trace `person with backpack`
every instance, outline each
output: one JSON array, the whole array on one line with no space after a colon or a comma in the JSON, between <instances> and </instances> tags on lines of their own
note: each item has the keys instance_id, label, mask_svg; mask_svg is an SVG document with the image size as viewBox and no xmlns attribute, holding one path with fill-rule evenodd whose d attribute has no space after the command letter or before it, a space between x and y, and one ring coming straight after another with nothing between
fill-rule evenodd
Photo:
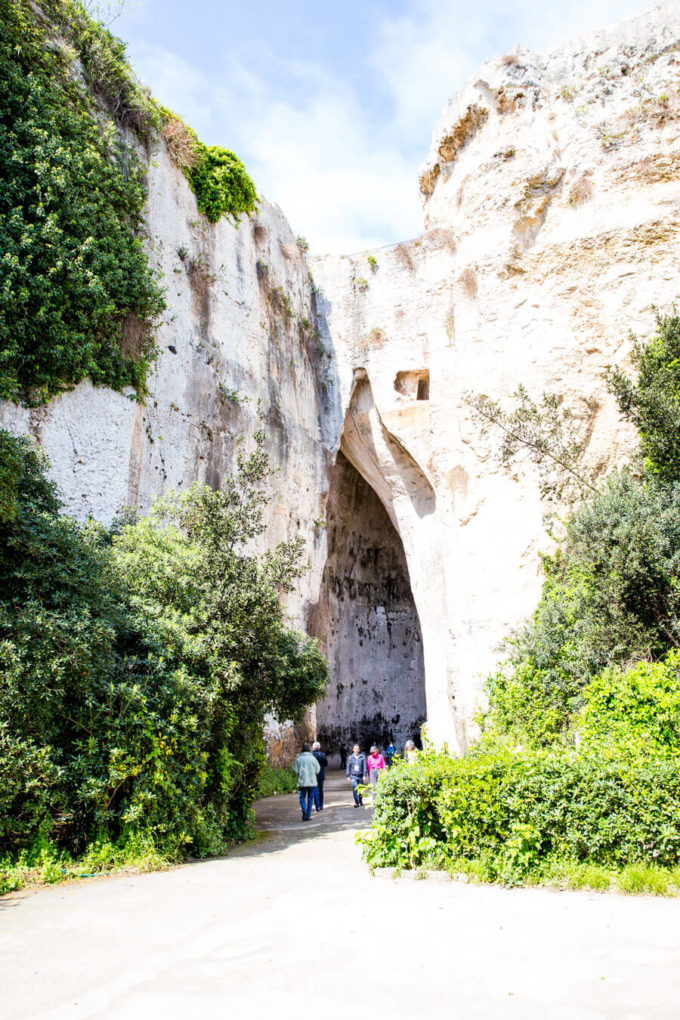
<instances>
[{"instance_id":1,"label":"person with backpack","mask_svg":"<svg viewBox=\"0 0 680 1020\"><path fill-rule=\"evenodd\" d=\"M321 750L321 746L319 742L315 741L312 746L312 754L319 764L320 768L317 778L317 785L314 789L314 805L317 812L323 810L324 802L324 790L325 770L328 764L328 760L326 754Z\"/></svg>"},{"instance_id":2,"label":"person with backpack","mask_svg":"<svg viewBox=\"0 0 680 1020\"><path fill-rule=\"evenodd\" d=\"M353 753L348 757L346 768L346 776L347 782L351 783L354 802L354 807L357 808L363 806L363 799L356 788L367 780L367 769L366 756L361 750L359 744L355 744L353 748Z\"/></svg>"},{"instance_id":3,"label":"person with backpack","mask_svg":"<svg viewBox=\"0 0 680 1020\"><path fill-rule=\"evenodd\" d=\"M311 811L314 800L314 791L317 786L317 778L320 771L320 765L311 752L308 744L304 744L302 751L294 763L293 768L297 778L300 805L302 813L302 822L311 820Z\"/></svg>"}]
</instances>

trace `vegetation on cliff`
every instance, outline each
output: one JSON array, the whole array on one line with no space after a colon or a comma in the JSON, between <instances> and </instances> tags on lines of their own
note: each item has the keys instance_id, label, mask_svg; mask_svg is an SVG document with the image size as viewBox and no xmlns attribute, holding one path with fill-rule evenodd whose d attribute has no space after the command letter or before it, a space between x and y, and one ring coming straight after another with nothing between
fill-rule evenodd
<instances>
[{"instance_id":1,"label":"vegetation on cliff","mask_svg":"<svg viewBox=\"0 0 680 1020\"><path fill-rule=\"evenodd\" d=\"M291 588L299 574L300 543L292 541L261 557L252 554L249 543L264 530L262 483L269 471L261 434L220 493L201 486L159 500L148 517L126 520L109 532L92 522L83 526L61 515L55 487L46 481L43 460L26 442L0 432L0 856L0 890L15 887L32 868L50 881L72 868L72 856L85 857L85 871L127 860L159 861L218 853L246 835L264 761L262 730L265 713L296 719L324 691L328 667L313 641L289 628L280 605L280 593Z\"/></svg>"},{"instance_id":2,"label":"vegetation on cliff","mask_svg":"<svg viewBox=\"0 0 680 1020\"><path fill-rule=\"evenodd\" d=\"M39 6L27 0L0 0L0 175L4 183L0 198L0 398L37 406L89 376L95 384L118 389L130 388L143 397L149 369L155 355L154 328L164 307L163 289L148 260L143 232L147 169L139 148L157 143L168 116L137 82L126 59L124 44L91 18L76 0L43 0ZM192 162L184 168L201 210L213 223L225 214L236 220L255 209L258 197L241 161L225 148L204 146L193 134Z\"/></svg>"},{"instance_id":3,"label":"vegetation on cliff","mask_svg":"<svg viewBox=\"0 0 680 1020\"><path fill-rule=\"evenodd\" d=\"M678 367L680 316L660 316L655 337L634 347L635 381L616 370L607 376L622 413L638 427L642 457L598 483L582 464L585 443L578 431L578 417L547 394L538 406L520 389L516 407L508 412L486 398L470 398L482 421L503 435L502 457L508 464L518 452L529 450L540 466L543 495L573 502L554 553L544 558L545 578L541 600L531 619L509 640L509 660L488 680L489 708L481 719L482 737L462 759L429 752L413 767L399 767L380 788L373 828L363 842L371 865L449 867L492 882L561 881L598 886L674 891L680 888L680 582L680 430L676 426L680 378Z\"/></svg>"},{"instance_id":4,"label":"vegetation on cliff","mask_svg":"<svg viewBox=\"0 0 680 1020\"><path fill-rule=\"evenodd\" d=\"M201 142L195 132L171 111L161 108L162 132L172 159L185 175L196 197L198 209L214 224L223 216L227 216L238 222L240 215L255 212L258 206L258 198L254 185L241 161L234 153L220 146L207 146Z\"/></svg>"}]
</instances>

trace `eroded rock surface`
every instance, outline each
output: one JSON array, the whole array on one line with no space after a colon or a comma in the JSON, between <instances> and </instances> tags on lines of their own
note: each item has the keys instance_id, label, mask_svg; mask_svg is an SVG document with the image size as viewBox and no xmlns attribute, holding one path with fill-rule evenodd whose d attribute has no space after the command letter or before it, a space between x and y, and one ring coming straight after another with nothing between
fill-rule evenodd
<instances>
[{"instance_id":1,"label":"eroded rock surface","mask_svg":"<svg viewBox=\"0 0 680 1020\"><path fill-rule=\"evenodd\" d=\"M330 743L353 728L416 726L421 713L423 674L429 737L458 749L469 743L485 677L499 658L499 642L534 608L541 585L538 550L546 545L538 487L531 466L519 464L514 480L502 471L464 403L467 390L507 399L522 382L534 395L558 390L567 402L590 401L588 458L602 473L628 455L632 440L605 391L601 374L609 363L626 363L630 329L645 337L654 327L653 305L668 310L678 295L680 204L680 4L668 0L645 15L566 45L547 57L520 50L483 67L444 113L420 177L427 230L419 239L363 256L310 259L314 280L281 212L264 202L259 215L235 228L224 220L213 227L197 213L194 197L161 146L150 162L148 223L154 262L164 273L170 307L158 334L161 353L146 406L86 382L37 411L0 405L0 425L42 441L71 514L110 521L126 503L147 507L155 494L200 480L217 486L234 465L238 439L258 426L258 400L274 467L266 544L301 532L310 568L290 609L295 619L320 634L334 666L333 685L317 719ZM364 599L344 604L339 594L345 584L363 584ZM347 693L347 677L366 678L367 702ZM390 576L399 594L388 611ZM286 731L271 727L280 746L286 745ZM379 552L361 563L360 546Z\"/></svg>"},{"instance_id":2,"label":"eroded rock surface","mask_svg":"<svg viewBox=\"0 0 680 1020\"><path fill-rule=\"evenodd\" d=\"M643 337L654 329L654 306L668 310L677 298L680 212L680 4L667 2L617 28L578 39L546 57L520 50L483 67L444 113L420 178L427 230L419 239L361 257L326 257L312 261L326 335L337 351L344 407L358 401L362 410L346 422L341 448L383 500L402 539L423 635L429 736L461 748L470 740L485 677L499 659L499 643L534 607L541 587L538 550L546 545L537 481L529 465L519 465L515 480L501 470L463 400L467 390L507 400L522 382L535 396L551 390L575 405L585 396L593 409L587 457L603 473L628 455L632 441L603 385L602 374L608 364L627 362L630 328ZM424 510L412 495L417 476Z\"/></svg>"}]
</instances>

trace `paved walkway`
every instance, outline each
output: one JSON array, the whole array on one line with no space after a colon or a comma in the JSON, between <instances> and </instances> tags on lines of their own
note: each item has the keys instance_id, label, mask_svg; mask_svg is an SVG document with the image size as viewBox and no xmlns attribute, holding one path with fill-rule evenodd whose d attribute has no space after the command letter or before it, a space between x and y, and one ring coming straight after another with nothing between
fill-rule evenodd
<instances>
[{"instance_id":1,"label":"paved walkway","mask_svg":"<svg viewBox=\"0 0 680 1020\"><path fill-rule=\"evenodd\" d=\"M354 810L343 778L334 772L328 780L327 810L302 826L295 796L271 798L257 805L262 838L219 860L191 864L163 873L82 881L0 900L0 1017L13 1020L75 1017L225 1020L317 1016L323 1020L403 1018L612 1018L680 1018L680 900L470 886L457 883L372 878L362 863L353 837L357 826L368 823L368 811Z\"/></svg>"}]
</instances>

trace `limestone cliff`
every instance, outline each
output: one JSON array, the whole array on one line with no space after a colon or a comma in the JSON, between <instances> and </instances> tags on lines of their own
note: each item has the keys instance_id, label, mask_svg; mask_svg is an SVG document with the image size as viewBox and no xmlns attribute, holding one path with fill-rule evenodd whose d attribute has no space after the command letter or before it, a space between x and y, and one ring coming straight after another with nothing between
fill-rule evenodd
<instances>
[{"instance_id":1,"label":"limestone cliff","mask_svg":"<svg viewBox=\"0 0 680 1020\"><path fill-rule=\"evenodd\" d=\"M535 605L540 587L538 551L544 539L538 486L529 466L518 471L519 484L502 472L470 416L462 395L469 389L503 399L522 382L533 392L560 391L568 402L587 395L593 407L588 455L602 472L628 452L630 441L603 389L602 372L608 363L626 361L629 327L644 336L654 324L652 304L667 309L678 296L680 201L680 5L672 0L612 30L585 37L545 57L520 50L484 67L446 110L420 177L427 231L413 241L357 257L321 257L306 262L281 212L263 201L259 214L236 228L226 221L209 225L161 141L149 158L148 226L152 261L164 274L169 311L156 336L161 351L146 404L85 382L38 410L0 405L0 426L35 435L47 451L70 513L110 521L124 504L147 504L167 486L177 488L199 480L218 486L233 465L239 436L253 434L260 404L274 467L268 543L300 531L311 568L290 608L295 618L320 636L333 665L333 688L317 712L318 727L330 742L359 735L404 738L427 716L430 737L460 749L468 743L485 676L498 658L498 643Z\"/></svg>"},{"instance_id":2,"label":"limestone cliff","mask_svg":"<svg viewBox=\"0 0 680 1020\"><path fill-rule=\"evenodd\" d=\"M626 453L631 439L606 394L601 374L608 364L626 361L629 328L644 336L654 327L653 305L666 309L678 298L680 241L680 4L669 2L612 30L578 39L546 57L520 50L483 67L445 111L420 177L428 231L416 240L357 258L320 258L313 262L327 337L338 353L346 420L341 450L379 494L402 541L423 637L429 734L459 747L467 744L484 677L497 661L499 641L536 606L541 583L538 554L543 539L542 509L535 478L527 467L515 481L502 472L471 418L462 396L469 390L503 399L523 383L536 395L548 389L573 402L586 395L593 405L588 456L603 472Z\"/></svg>"}]
</instances>

